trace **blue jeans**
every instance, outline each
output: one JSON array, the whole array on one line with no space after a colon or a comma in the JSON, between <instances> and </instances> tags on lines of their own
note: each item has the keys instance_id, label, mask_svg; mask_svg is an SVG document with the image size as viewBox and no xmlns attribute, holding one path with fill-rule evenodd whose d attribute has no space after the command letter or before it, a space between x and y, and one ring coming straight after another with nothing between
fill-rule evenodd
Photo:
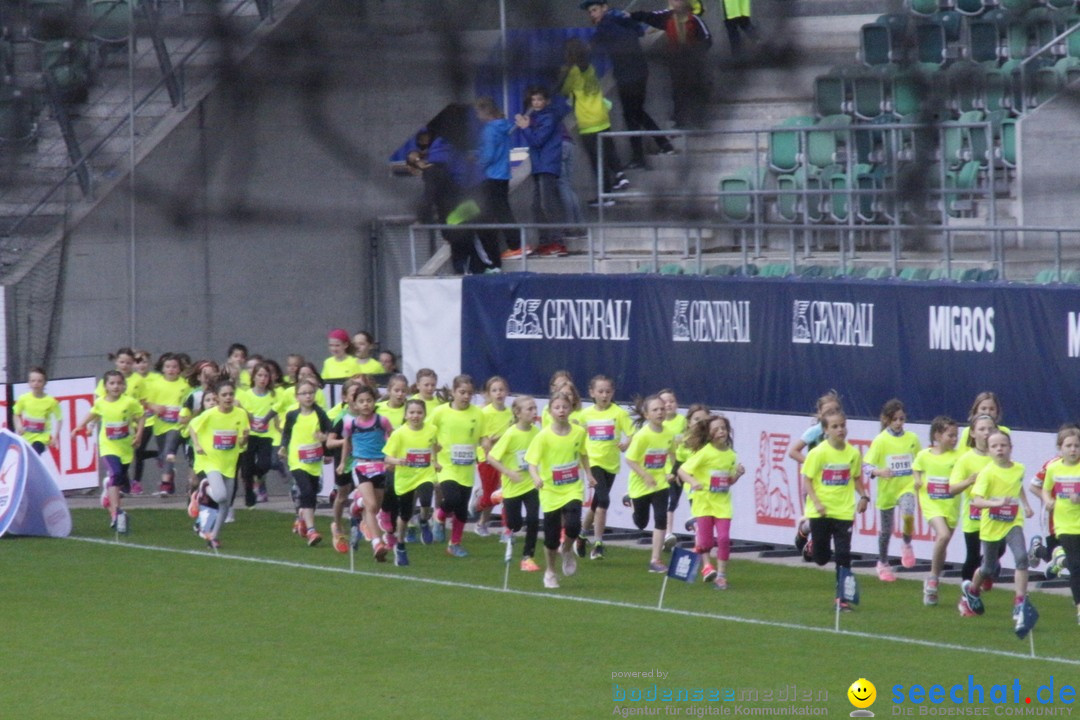
<instances>
[{"instance_id":1,"label":"blue jeans","mask_svg":"<svg viewBox=\"0 0 1080 720\"><path fill-rule=\"evenodd\" d=\"M559 194L565 211L567 224L576 225L584 224L584 217L579 199L572 186L573 168L573 159L575 151L575 145L573 141L565 138L562 144L561 170L558 182Z\"/></svg>"},{"instance_id":2,"label":"blue jeans","mask_svg":"<svg viewBox=\"0 0 1080 720\"><path fill-rule=\"evenodd\" d=\"M559 177L549 173L533 173L533 197L532 206L535 222L552 224L565 222L566 216L560 196L558 187ZM541 228L539 235L539 241L541 245L547 244L559 241L563 234L561 228Z\"/></svg>"}]
</instances>

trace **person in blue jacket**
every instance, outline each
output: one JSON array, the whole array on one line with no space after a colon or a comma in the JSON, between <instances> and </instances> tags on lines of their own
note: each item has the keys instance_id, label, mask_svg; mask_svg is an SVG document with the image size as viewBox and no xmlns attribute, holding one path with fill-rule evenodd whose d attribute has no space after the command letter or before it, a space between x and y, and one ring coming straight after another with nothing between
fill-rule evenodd
<instances>
[{"instance_id":1,"label":"person in blue jacket","mask_svg":"<svg viewBox=\"0 0 1080 720\"><path fill-rule=\"evenodd\" d=\"M559 193L558 183L562 159L562 140L561 117L551 105L550 95L546 89L534 85L526 91L528 109L525 114L517 114L514 119L529 148L533 186L533 205L534 221L538 223L562 223L566 216ZM543 256L561 256L569 254L562 241L562 232L560 228L549 227L541 229L537 254Z\"/></svg>"},{"instance_id":2,"label":"person in blue jacket","mask_svg":"<svg viewBox=\"0 0 1080 720\"><path fill-rule=\"evenodd\" d=\"M474 106L477 119L483 124L477 151L477 160L484 177L481 185L480 202L482 212L480 222L510 224L516 223L509 201L509 189L511 177L510 160L510 134L516 126L506 118L490 97L481 97L475 101ZM508 249L503 257L519 257L521 253L520 234L508 229L484 231L479 232L480 239L489 258L496 262L500 256L499 239L501 235Z\"/></svg>"}]
</instances>

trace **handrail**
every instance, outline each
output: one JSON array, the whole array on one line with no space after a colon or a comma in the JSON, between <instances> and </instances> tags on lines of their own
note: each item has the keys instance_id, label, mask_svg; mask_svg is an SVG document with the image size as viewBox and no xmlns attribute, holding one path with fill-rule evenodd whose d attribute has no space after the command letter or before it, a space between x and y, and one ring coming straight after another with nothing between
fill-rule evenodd
<instances>
[{"instance_id":1,"label":"handrail","mask_svg":"<svg viewBox=\"0 0 1080 720\"><path fill-rule=\"evenodd\" d=\"M1027 70L1029 64L1044 53L1053 48L1072 34L1080 29L1080 22L1069 27L1060 34L1039 48L1027 57L1020 61L1019 68L1021 83L1021 93L1026 103L1026 92L1028 87Z\"/></svg>"},{"instance_id":2,"label":"handrail","mask_svg":"<svg viewBox=\"0 0 1080 720\"><path fill-rule=\"evenodd\" d=\"M119 121L88 151L83 154L79 162L67 169L62 178L53 184L34 205L2 232L1 237L10 237L27 221L37 213L52 198L54 194L68 183L74 175L88 171L87 163L96 156L98 152L130 122L130 114ZM171 75L164 74L135 104L132 112L138 112L154 97L161 88L171 82L178 82L182 97L186 95L186 89L182 80L185 67L194 55L203 49L205 45L217 37L211 34L202 38L173 66ZM232 19L241 9L250 4L257 4L257 0L240 0L222 19Z\"/></svg>"}]
</instances>

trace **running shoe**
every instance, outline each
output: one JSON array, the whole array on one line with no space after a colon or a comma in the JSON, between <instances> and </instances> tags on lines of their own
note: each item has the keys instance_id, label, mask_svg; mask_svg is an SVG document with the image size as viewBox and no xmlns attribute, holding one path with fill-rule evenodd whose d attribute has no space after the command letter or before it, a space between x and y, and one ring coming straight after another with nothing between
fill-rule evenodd
<instances>
[{"instance_id":1,"label":"running shoe","mask_svg":"<svg viewBox=\"0 0 1080 720\"><path fill-rule=\"evenodd\" d=\"M602 199L598 198L589 199L588 204L589 207L600 207L601 205L604 207L612 207L616 205L616 201L612 198L606 197Z\"/></svg>"},{"instance_id":2,"label":"running shoe","mask_svg":"<svg viewBox=\"0 0 1080 720\"><path fill-rule=\"evenodd\" d=\"M441 543L446 541L445 525L441 522L435 522L433 529L433 536L436 543Z\"/></svg>"},{"instance_id":3,"label":"running shoe","mask_svg":"<svg viewBox=\"0 0 1080 720\"><path fill-rule=\"evenodd\" d=\"M383 538L383 542L387 545L388 548L393 549L398 545L398 540L395 534L390 532L384 534Z\"/></svg>"},{"instance_id":4,"label":"running shoe","mask_svg":"<svg viewBox=\"0 0 1080 720\"><path fill-rule=\"evenodd\" d=\"M530 557L526 557L521 560L520 566L520 570L524 572L535 572L540 570L540 568L536 562Z\"/></svg>"},{"instance_id":5,"label":"running shoe","mask_svg":"<svg viewBox=\"0 0 1080 720\"><path fill-rule=\"evenodd\" d=\"M605 555L605 547L602 542L598 542L594 544L594 545L590 553L590 560L596 560L603 559Z\"/></svg>"},{"instance_id":6,"label":"running shoe","mask_svg":"<svg viewBox=\"0 0 1080 720\"><path fill-rule=\"evenodd\" d=\"M617 179L613 186L613 190L617 191L621 191L626 189L630 186L630 182L625 176L621 176L617 175Z\"/></svg>"},{"instance_id":7,"label":"running shoe","mask_svg":"<svg viewBox=\"0 0 1080 720\"><path fill-rule=\"evenodd\" d=\"M392 533L395 529L393 525L391 517L389 513L385 511L380 511L378 514L378 521L381 531L388 533Z\"/></svg>"},{"instance_id":8,"label":"running shoe","mask_svg":"<svg viewBox=\"0 0 1080 720\"><path fill-rule=\"evenodd\" d=\"M257 503L268 503L269 499L268 493L265 486L260 486L257 491Z\"/></svg>"},{"instance_id":9,"label":"running shoe","mask_svg":"<svg viewBox=\"0 0 1080 720\"><path fill-rule=\"evenodd\" d=\"M395 566L402 567L410 565L405 545L399 544L394 549L395 557L394 562Z\"/></svg>"},{"instance_id":10,"label":"running shoe","mask_svg":"<svg viewBox=\"0 0 1080 720\"><path fill-rule=\"evenodd\" d=\"M342 554L348 553L350 545L349 541L344 534L334 532L332 535L334 549L338 552Z\"/></svg>"},{"instance_id":11,"label":"running shoe","mask_svg":"<svg viewBox=\"0 0 1080 720\"><path fill-rule=\"evenodd\" d=\"M1030 541L1028 553L1029 567L1033 569L1038 567L1041 563L1041 556L1044 546L1043 538L1039 535L1034 535Z\"/></svg>"},{"instance_id":12,"label":"running shoe","mask_svg":"<svg viewBox=\"0 0 1080 720\"><path fill-rule=\"evenodd\" d=\"M381 563L386 562L386 558L389 548L382 540L376 542L373 548L373 554L376 561Z\"/></svg>"},{"instance_id":13,"label":"running shoe","mask_svg":"<svg viewBox=\"0 0 1080 720\"><path fill-rule=\"evenodd\" d=\"M686 531L691 533L696 532L696 518L693 517L686 521L684 526Z\"/></svg>"},{"instance_id":14,"label":"running shoe","mask_svg":"<svg viewBox=\"0 0 1080 720\"><path fill-rule=\"evenodd\" d=\"M500 534L499 541L501 543L507 543L512 541L513 534L508 528L504 528Z\"/></svg>"},{"instance_id":15,"label":"running shoe","mask_svg":"<svg viewBox=\"0 0 1080 720\"><path fill-rule=\"evenodd\" d=\"M1034 628L1039 618L1039 614L1036 609L1031 603L1029 598L1025 597L1021 603L1014 606L1014 630L1017 636L1022 639Z\"/></svg>"},{"instance_id":16,"label":"running shoe","mask_svg":"<svg viewBox=\"0 0 1080 720\"><path fill-rule=\"evenodd\" d=\"M838 607L841 612L852 612L852 606L847 602L839 598L835 598L835 603L836 607Z\"/></svg>"},{"instance_id":17,"label":"running shoe","mask_svg":"<svg viewBox=\"0 0 1080 720\"><path fill-rule=\"evenodd\" d=\"M560 586L557 576L553 571L549 570L545 572L543 580L544 587L548 589L558 589Z\"/></svg>"},{"instance_id":18,"label":"running shoe","mask_svg":"<svg viewBox=\"0 0 1080 720\"><path fill-rule=\"evenodd\" d=\"M576 572L577 568L577 561L573 551L566 551L563 553L562 566L563 575L567 577L573 576Z\"/></svg>"},{"instance_id":19,"label":"running shoe","mask_svg":"<svg viewBox=\"0 0 1080 720\"><path fill-rule=\"evenodd\" d=\"M117 513L115 521L115 528L117 533L126 535L129 531L129 522L127 513L121 510Z\"/></svg>"},{"instance_id":20,"label":"running shoe","mask_svg":"<svg viewBox=\"0 0 1080 720\"><path fill-rule=\"evenodd\" d=\"M568 251L562 243L557 241L542 244L538 247L535 254L540 257L559 257L569 255Z\"/></svg>"},{"instance_id":21,"label":"running shoe","mask_svg":"<svg viewBox=\"0 0 1080 720\"><path fill-rule=\"evenodd\" d=\"M728 583L725 575L718 575L715 580L715 589L720 590L724 590L728 589Z\"/></svg>"},{"instance_id":22,"label":"running shoe","mask_svg":"<svg viewBox=\"0 0 1080 720\"><path fill-rule=\"evenodd\" d=\"M632 500L628 494L622 497L622 503L624 507L628 508L632 507Z\"/></svg>"},{"instance_id":23,"label":"running shoe","mask_svg":"<svg viewBox=\"0 0 1080 720\"><path fill-rule=\"evenodd\" d=\"M705 563L701 570L703 581L707 583L715 581L718 577L718 573L715 567L709 563Z\"/></svg>"},{"instance_id":24,"label":"running shoe","mask_svg":"<svg viewBox=\"0 0 1080 720\"><path fill-rule=\"evenodd\" d=\"M971 611L978 615L982 615L985 611L984 605L980 597L972 592L972 582L969 580L964 580L961 587L963 597Z\"/></svg>"},{"instance_id":25,"label":"running shoe","mask_svg":"<svg viewBox=\"0 0 1080 720\"><path fill-rule=\"evenodd\" d=\"M809 530L805 523L800 523L797 529L794 544L798 551L802 552L806 546L809 540Z\"/></svg>"},{"instance_id":26,"label":"running shoe","mask_svg":"<svg viewBox=\"0 0 1080 720\"><path fill-rule=\"evenodd\" d=\"M307 533L307 543L309 547L313 547L317 545L322 541L322 537L314 528L310 528Z\"/></svg>"},{"instance_id":27,"label":"running shoe","mask_svg":"<svg viewBox=\"0 0 1080 720\"><path fill-rule=\"evenodd\" d=\"M207 540L207 546L212 549L217 550L221 548L221 542L216 538L211 538Z\"/></svg>"},{"instance_id":28,"label":"running shoe","mask_svg":"<svg viewBox=\"0 0 1080 720\"><path fill-rule=\"evenodd\" d=\"M110 501L108 493L108 486L106 482L102 482L102 491L100 503L103 509L109 509L110 505Z\"/></svg>"},{"instance_id":29,"label":"running shoe","mask_svg":"<svg viewBox=\"0 0 1080 720\"><path fill-rule=\"evenodd\" d=\"M430 545L434 543L434 538L430 523L430 522L421 523L420 530L421 542L426 545ZM415 537L414 535L412 542L415 542ZM407 542L409 542L407 534Z\"/></svg>"},{"instance_id":30,"label":"running shoe","mask_svg":"<svg viewBox=\"0 0 1080 720\"><path fill-rule=\"evenodd\" d=\"M130 486L132 495L143 495L143 489L140 481L131 481Z\"/></svg>"},{"instance_id":31,"label":"running shoe","mask_svg":"<svg viewBox=\"0 0 1080 720\"><path fill-rule=\"evenodd\" d=\"M157 495L164 497L175 495L175 484L171 481L162 481Z\"/></svg>"},{"instance_id":32,"label":"running shoe","mask_svg":"<svg viewBox=\"0 0 1080 720\"><path fill-rule=\"evenodd\" d=\"M292 532L302 537L306 536L307 532L306 522L301 518L297 517L294 521Z\"/></svg>"},{"instance_id":33,"label":"running shoe","mask_svg":"<svg viewBox=\"0 0 1080 720\"><path fill-rule=\"evenodd\" d=\"M415 543L419 541L417 527L413 526L407 526L405 539L406 543Z\"/></svg>"},{"instance_id":34,"label":"running shoe","mask_svg":"<svg viewBox=\"0 0 1080 720\"><path fill-rule=\"evenodd\" d=\"M669 552L675 547L678 542L677 536L672 533L668 533L665 537L663 546L664 550Z\"/></svg>"},{"instance_id":35,"label":"running shoe","mask_svg":"<svg viewBox=\"0 0 1080 720\"><path fill-rule=\"evenodd\" d=\"M501 254L501 258L505 260L512 259L516 259L522 257L523 254L529 256L534 254L534 250L531 246L526 246L523 253L522 248L508 249Z\"/></svg>"},{"instance_id":36,"label":"running shoe","mask_svg":"<svg viewBox=\"0 0 1080 720\"><path fill-rule=\"evenodd\" d=\"M352 518L350 521L350 529L349 544L354 551L358 549L362 538L362 534L360 530L360 524L358 519Z\"/></svg>"},{"instance_id":37,"label":"running shoe","mask_svg":"<svg viewBox=\"0 0 1080 720\"><path fill-rule=\"evenodd\" d=\"M226 524L230 524L235 522L235 517L234 510L231 506L228 510L225 521Z\"/></svg>"},{"instance_id":38,"label":"running shoe","mask_svg":"<svg viewBox=\"0 0 1080 720\"><path fill-rule=\"evenodd\" d=\"M574 554L580 558L585 558L587 554L587 541L583 536L579 536L574 542Z\"/></svg>"},{"instance_id":39,"label":"running shoe","mask_svg":"<svg viewBox=\"0 0 1080 720\"><path fill-rule=\"evenodd\" d=\"M938 593L938 580L935 578L928 578L924 581L923 594L923 604L927 606L936 606L939 600Z\"/></svg>"},{"instance_id":40,"label":"running shoe","mask_svg":"<svg viewBox=\"0 0 1080 720\"><path fill-rule=\"evenodd\" d=\"M447 554L453 557L463 558L468 556L468 552L459 544L451 544L447 546Z\"/></svg>"},{"instance_id":41,"label":"running shoe","mask_svg":"<svg viewBox=\"0 0 1080 720\"><path fill-rule=\"evenodd\" d=\"M1045 573L1047 579L1052 579L1061 575L1064 567L1065 557L1064 547L1058 546L1053 551Z\"/></svg>"},{"instance_id":42,"label":"running shoe","mask_svg":"<svg viewBox=\"0 0 1080 720\"><path fill-rule=\"evenodd\" d=\"M488 527L484 523L479 522L478 521L474 527L474 531L477 536L482 537L488 537L491 533Z\"/></svg>"},{"instance_id":43,"label":"running shoe","mask_svg":"<svg viewBox=\"0 0 1080 720\"><path fill-rule=\"evenodd\" d=\"M877 561L876 568L877 574L880 580L884 582L895 582L896 577L892 569L888 563Z\"/></svg>"},{"instance_id":44,"label":"running shoe","mask_svg":"<svg viewBox=\"0 0 1080 720\"><path fill-rule=\"evenodd\" d=\"M961 597L958 602L957 609L962 617L971 617L977 615L972 610L964 597Z\"/></svg>"},{"instance_id":45,"label":"running shoe","mask_svg":"<svg viewBox=\"0 0 1080 720\"><path fill-rule=\"evenodd\" d=\"M668 568L664 563L660 562L650 562L648 567L649 573L666 573Z\"/></svg>"},{"instance_id":46,"label":"running shoe","mask_svg":"<svg viewBox=\"0 0 1080 720\"><path fill-rule=\"evenodd\" d=\"M901 553L901 565L905 568L910 568L914 567L916 563L916 559L913 548L910 544L904 544Z\"/></svg>"}]
</instances>

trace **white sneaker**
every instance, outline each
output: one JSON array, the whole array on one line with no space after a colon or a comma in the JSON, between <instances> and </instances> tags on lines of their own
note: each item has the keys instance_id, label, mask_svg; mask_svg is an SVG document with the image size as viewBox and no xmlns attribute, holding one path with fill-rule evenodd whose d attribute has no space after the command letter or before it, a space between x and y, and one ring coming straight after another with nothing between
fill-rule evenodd
<instances>
[{"instance_id":1,"label":"white sneaker","mask_svg":"<svg viewBox=\"0 0 1080 720\"><path fill-rule=\"evenodd\" d=\"M484 524L478 522L475 524L474 529L475 534L481 537L487 537L491 534L489 528Z\"/></svg>"},{"instance_id":2,"label":"white sneaker","mask_svg":"<svg viewBox=\"0 0 1080 720\"><path fill-rule=\"evenodd\" d=\"M664 539L664 543L663 546L665 551L670 551L674 548L678 541L678 538L672 533L668 533Z\"/></svg>"},{"instance_id":3,"label":"white sneaker","mask_svg":"<svg viewBox=\"0 0 1080 720\"><path fill-rule=\"evenodd\" d=\"M226 524L235 522L235 518L234 511L232 507L230 507L227 514L225 522Z\"/></svg>"},{"instance_id":4,"label":"white sneaker","mask_svg":"<svg viewBox=\"0 0 1080 720\"><path fill-rule=\"evenodd\" d=\"M544 587L550 589L557 589L560 587L557 575L553 571L549 570L544 573Z\"/></svg>"},{"instance_id":5,"label":"white sneaker","mask_svg":"<svg viewBox=\"0 0 1080 720\"><path fill-rule=\"evenodd\" d=\"M572 576L576 573L577 567L577 560L573 550L568 550L563 553L562 568L564 576Z\"/></svg>"}]
</instances>

